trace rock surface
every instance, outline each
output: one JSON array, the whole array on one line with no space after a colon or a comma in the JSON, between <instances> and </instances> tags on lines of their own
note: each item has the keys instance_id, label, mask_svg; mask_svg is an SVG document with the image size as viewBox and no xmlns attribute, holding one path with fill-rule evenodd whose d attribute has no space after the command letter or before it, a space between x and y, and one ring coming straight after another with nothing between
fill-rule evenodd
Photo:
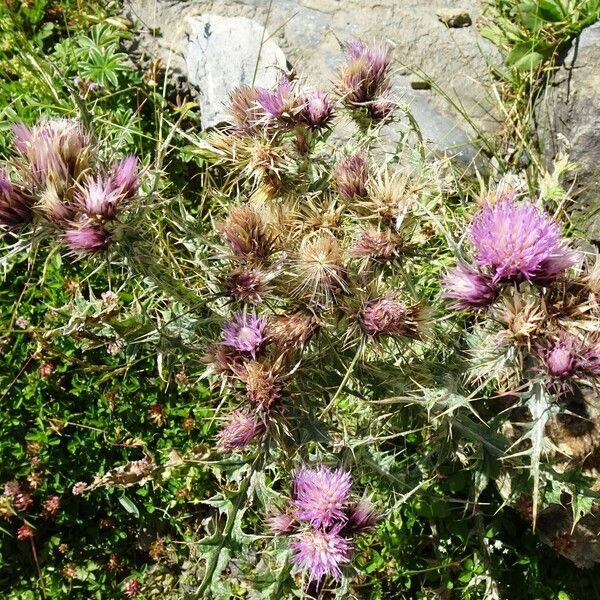
<instances>
[{"instance_id":1,"label":"rock surface","mask_svg":"<svg viewBox=\"0 0 600 600\"><path fill-rule=\"evenodd\" d=\"M488 76L488 61L500 62L499 52L479 34L476 27L450 28L440 21L437 14L439 10L455 8L455 0L432 0L426 3L421 0L378 0L372 3L364 0L207 0L125 0L124 13L129 19L140 24L143 32L139 42L139 49L162 60L176 76L187 76L185 55L190 42L189 17L210 14L226 17L247 17L271 33L269 40L279 44L288 60L310 84L330 88L337 69L341 63L340 40L359 38L366 42L381 38L395 45L395 56L400 67L395 90L400 100L409 105L422 129L442 137L434 140L434 147L446 147L446 138L451 138L451 144L467 142L475 134L468 130L449 103L431 90L412 90L409 82L421 79L423 72L443 89L450 99L468 113L478 129L492 133L498 125L486 87ZM485 0L463 0L460 12L468 13L474 24L481 18ZM224 43L219 60L206 68L212 72L228 60L236 60L235 53L230 51L230 44ZM210 84L192 76L206 99L210 94ZM215 117L218 107L204 108L209 124Z\"/></svg>"},{"instance_id":2,"label":"rock surface","mask_svg":"<svg viewBox=\"0 0 600 600\"><path fill-rule=\"evenodd\" d=\"M582 216L585 220L585 227L594 241L600 242L600 132L598 125L598 116L600 112L600 22L584 30L568 51L551 87L547 90L539 108L539 133L545 161L549 165L558 152L564 147L564 139L568 144L569 159L577 164L577 173L567 182L573 185L573 192L578 198Z\"/></svg>"},{"instance_id":3,"label":"rock surface","mask_svg":"<svg viewBox=\"0 0 600 600\"><path fill-rule=\"evenodd\" d=\"M186 24L188 43L185 53L185 59L189 82L200 90L199 100L204 127L210 127L228 119L224 109L231 90L242 84L269 87L275 85L279 76L286 68L286 57L276 43L266 34L263 42L263 28L255 21L242 17L224 17L212 14L207 14L197 17L188 17Z\"/></svg>"}]
</instances>

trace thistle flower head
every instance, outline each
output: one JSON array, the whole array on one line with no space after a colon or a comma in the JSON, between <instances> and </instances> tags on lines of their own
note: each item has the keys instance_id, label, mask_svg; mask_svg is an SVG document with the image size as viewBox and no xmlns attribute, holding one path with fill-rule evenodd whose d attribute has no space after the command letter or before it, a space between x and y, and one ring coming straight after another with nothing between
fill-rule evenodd
<instances>
[{"instance_id":1,"label":"thistle flower head","mask_svg":"<svg viewBox=\"0 0 600 600\"><path fill-rule=\"evenodd\" d=\"M370 226L361 231L351 249L352 255L359 258L367 258L378 261L389 261L394 259L398 254L402 241L396 233L389 229L382 230L372 226Z\"/></svg>"},{"instance_id":2,"label":"thistle flower head","mask_svg":"<svg viewBox=\"0 0 600 600\"><path fill-rule=\"evenodd\" d=\"M0 169L0 224L12 228L16 228L28 223L33 219L33 215L30 201L26 194L15 185L4 171Z\"/></svg>"},{"instance_id":3,"label":"thistle flower head","mask_svg":"<svg viewBox=\"0 0 600 600\"><path fill-rule=\"evenodd\" d=\"M241 269L232 273L225 278L223 284L229 295L233 298L241 302L248 302L261 303L263 296L267 290L267 287L264 275L254 270L246 269Z\"/></svg>"},{"instance_id":4,"label":"thistle flower head","mask_svg":"<svg viewBox=\"0 0 600 600\"><path fill-rule=\"evenodd\" d=\"M136 194L139 185L138 158L133 155L127 155L113 166L110 181L110 186L114 192L118 192L123 198L130 198Z\"/></svg>"},{"instance_id":5,"label":"thistle flower head","mask_svg":"<svg viewBox=\"0 0 600 600\"><path fill-rule=\"evenodd\" d=\"M418 339L420 335L421 323L423 319L422 311L419 306L408 307L394 298L392 294L386 297L376 298L366 303L359 316L359 322L364 333L373 338L389 335L400 335Z\"/></svg>"},{"instance_id":6,"label":"thistle flower head","mask_svg":"<svg viewBox=\"0 0 600 600\"><path fill-rule=\"evenodd\" d=\"M363 497L360 501L350 508L348 512L348 520L343 531L353 534L369 531L373 529L381 516L376 510L372 502L367 498Z\"/></svg>"},{"instance_id":7,"label":"thistle flower head","mask_svg":"<svg viewBox=\"0 0 600 600\"><path fill-rule=\"evenodd\" d=\"M448 272L443 281L444 293L444 297L454 300L452 306L456 309L482 308L491 305L495 300L497 295L492 282L491 278L467 265L460 264Z\"/></svg>"},{"instance_id":8,"label":"thistle flower head","mask_svg":"<svg viewBox=\"0 0 600 600\"><path fill-rule=\"evenodd\" d=\"M66 197L62 190L63 186L58 182L49 181L39 196L38 207L41 210L45 217L55 224L63 227L67 221L72 220L75 216L75 210L76 206L69 200Z\"/></svg>"},{"instance_id":9,"label":"thistle flower head","mask_svg":"<svg viewBox=\"0 0 600 600\"><path fill-rule=\"evenodd\" d=\"M345 157L336 168L334 175L336 186L341 196L348 201L352 201L358 198L363 198L367 196L367 191L366 186L368 175L368 166L365 156L361 154L356 154Z\"/></svg>"},{"instance_id":10,"label":"thistle flower head","mask_svg":"<svg viewBox=\"0 0 600 600\"><path fill-rule=\"evenodd\" d=\"M249 412L249 411L242 409L236 409L230 416L226 426L219 432L217 444L220 449L228 451L244 448L254 439L264 433L265 429L264 423Z\"/></svg>"},{"instance_id":11,"label":"thistle flower head","mask_svg":"<svg viewBox=\"0 0 600 600\"><path fill-rule=\"evenodd\" d=\"M278 535L289 534L294 530L295 522L295 518L293 514L286 512L277 511L270 515L266 520L267 525L269 529L273 534Z\"/></svg>"},{"instance_id":12,"label":"thistle flower head","mask_svg":"<svg viewBox=\"0 0 600 600\"><path fill-rule=\"evenodd\" d=\"M63 236L64 242L71 251L81 254L93 254L101 252L107 248L110 242L110 237L107 231L100 226L90 225L84 225L80 227L75 227L65 230Z\"/></svg>"},{"instance_id":13,"label":"thistle flower head","mask_svg":"<svg viewBox=\"0 0 600 600\"><path fill-rule=\"evenodd\" d=\"M268 331L269 336L279 353L284 352L296 347L302 349L306 346L319 327L316 318L312 314L301 312L297 312L289 315L278 316L271 320Z\"/></svg>"},{"instance_id":14,"label":"thistle flower head","mask_svg":"<svg viewBox=\"0 0 600 600\"><path fill-rule=\"evenodd\" d=\"M204 363L208 364L213 372L220 375L232 375L238 372L242 365L242 361L238 352L233 348L223 343L218 343L210 346L202 359Z\"/></svg>"},{"instance_id":15,"label":"thistle flower head","mask_svg":"<svg viewBox=\"0 0 600 600\"><path fill-rule=\"evenodd\" d=\"M250 355L255 359L257 355L264 346L267 340L266 335L267 318L259 316L253 311L252 313L243 312L239 312L235 315L233 320L226 323L223 329L223 343L241 353L246 353Z\"/></svg>"},{"instance_id":16,"label":"thistle flower head","mask_svg":"<svg viewBox=\"0 0 600 600\"><path fill-rule=\"evenodd\" d=\"M304 93L301 97L300 102L302 107L298 116L299 120L307 125L310 129L322 129L329 126L334 115L334 104L327 94L320 90L314 90Z\"/></svg>"},{"instance_id":17,"label":"thistle flower head","mask_svg":"<svg viewBox=\"0 0 600 600\"><path fill-rule=\"evenodd\" d=\"M120 208L119 204L124 197L118 187L115 188L110 178L100 175L95 178L87 178L81 188L75 192L75 198L81 209L90 217L99 217L103 219L110 220L115 219Z\"/></svg>"},{"instance_id":18,"label":"thistle flower head","mask_svg":"<svg viewBox=\"0 0 600 600\"><path fill-rule=\"evenodd\" d=\"M346 538L341 536L335 529L328 532L318 529L309 528L295 535L290 543L293 553L290 561L309 574L309 580L319 582L326 574L338 580L341 576L340 566L350 562L350 554L352 550L352 543Z\"/></svg>"},{"instance_id":19,"label":"thistle flower head","mask_svg":"<svg viewBox=\"0 0 600 600\"><path fill-rule=\"evenodd\" d=\"M272 366L264 362L253 360L246 363L239 373L240 378L245 384L247 397L250 402L255 406L265 410L271 406L279 399L280 393L280 384L276 372Z\"/></svg>"},{"instance_id":20,"label":"thistle flower head","mask_svg":"<svg viewBox=\"0 0 600 600\"><path fill-rule=\"evenodd\" d=\"M381 96L386 93L389 88L388 72L392 62L391 49L383 43L376 43L369 46L359 41L351 40L346 43L346 63L341 69L339 79L339 87L343 103L350 108L356 108L375 101Z\"/></svg>"},{"instance_id":21,"label":"thistle flower head","mask_svg":"<svg viewBox=\"0 0 600 600\"><path fill-rule=\"evenodd\" d=\"M526 280L543 283L552 280L578 261L578 254L569 248L565 240L561 238L560 225L528 200L518 203L511 200L503 200L492 206L486 205L476 214L471 227L471 235L475 250L475 259L478 266L489 268L494 281Z\"/></svg>"},{"instance_id":22,"label":"thistle flower head","mask_svg":"<svg viewBox=\"0 0 600 600\"><path fill-rule=\"evenodd\" d=\"M397 103L393 100L388 92L383 93L365 106L369 115L373 120L378 121L383 120L391 116L397 107Z\"/></svg>"},{"instance_id":23,"label":"thistle flower head","mask_svg":"<svg viewBox=\"0 0 600 600\"><path fill-rule=\"evenodd\" d=\"M230 102L228 107L228 111L232 119L234 127L239 133L250 133L257 130L261 123L264 117L264 113L258 102L258 89L250 86L243 85L234 89L230 95Z\"/></svg>"},{"instance_id":24,"label":"thistle flower head","mask_svg":"<svg viewBox=\"0 0 600 600\"><path fill-rule=\"evenodd\" d=\"M309 234L303 238L295 262L298 281L297 293L301 295L309 295L312 300L322 300L327 303L332 300L337 290L345 288L345 270L342 263L342 255L339 243L335 237L326 231L320 231L315 234Z\"/></svg>"},{"instance_id":25,"label":"thistle flower head","mask_svg":"<svg viewBox=\"0 0 600 600\"><path fill-rule=\"evenodd\" d=\"M286 76L282 76L273 90L262 88L257 88L257 102L269 118L285 123L293 123L297 121L301 105L300 100L293 85Z\"/></svg>"},{"instance_id":26,"label":"thistle flower head","mask_svg":"<svg viewBox=\"0 0 600 600\"><path fill-rule=\"evenodd\" d=\"M294 481L294 505L296 509L296 516L299 520L308 521L314 527L328 527L345 522L347 518L345 510L349 497L352 481L350 474L340 469L334 470L322 465L319 469L302 468L296 475Z\"/></svg>"},{"instance_id":27,"label":"thistle flower head","mask_svg":"<svg viewBox=\"0 0 600 600\"><path fill-rule=\"evenodd\" d=\"M563 381L576 377L597 377L600 373L600 354L597 349L575 336L562 332L557 339L549 341L545 347L540 348L540 352L546 370L551 377Z\"/></svg>"},{"instance_id":28,"label":"thistle flower head","mask_svg":"<svg viewBox=\"0 0 600 600\"><path fill-rule=\"evenodd\" d=\"M225 221L217 225L217 229L224 240L230 247L235 256L249 260L255 258L259 260L267 258L271 253L273 248L274 238L264 214L259 209L249 206L233 206L229 212Z\"/></svg>"},{"instance_id":29,"label":"thistle flower head","mask_svg":"<svg viewBox=\"0 0 600 600\"><path fill-rule=\"evenodd\" d=\"M87 167L91 142L91 138L83 129L82 125L78 120L62 118L63 119L45 120L30 128L22 124L14 125L13 130L13 140L17 150L29 165L27 173L35 184L44 184L49 179L54 180L72 178L76 179L83 170Z\"/></svg>"}]
</instances>

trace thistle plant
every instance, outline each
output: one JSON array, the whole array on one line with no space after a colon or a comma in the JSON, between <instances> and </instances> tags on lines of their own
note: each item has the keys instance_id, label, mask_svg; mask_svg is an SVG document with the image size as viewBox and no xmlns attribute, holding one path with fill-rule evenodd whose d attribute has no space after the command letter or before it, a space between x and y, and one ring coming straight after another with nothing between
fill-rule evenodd
<instances>
[{"instance_id":1,"label":"thistle plant","mask_svg":"<svg viewBox=\"0 0 600 600\"><path fill-rule=\"evenodd\" d=\"M98 148L78 120L63 118L42 121L31 128L21 124L13 126L14 157L0 174L0 222L10 229L27 227L35 237L53 237L75 255L102 253L107 249L122 227L121 215L126 212L137 195L139 186L138 159L133 156L128 156L110 166L102 164L97 160Z\"/></svg>"}]
</instances>

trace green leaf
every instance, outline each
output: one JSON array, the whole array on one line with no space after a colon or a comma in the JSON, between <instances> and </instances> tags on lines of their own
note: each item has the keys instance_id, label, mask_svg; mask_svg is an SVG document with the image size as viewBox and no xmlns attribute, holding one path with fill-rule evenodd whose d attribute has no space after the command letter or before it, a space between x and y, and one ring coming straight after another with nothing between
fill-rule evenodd
<instances>
[{"instance_id":1,"label":"green leaf","mask_svg":"<svg viewBox=\"0 0 600 600\"><path fill-rule=\"evenodd\" d=\"M134 515L138 519L140 515L139 510L134 502L125 496L121 496L119 499L120 504L124 507L127 512Z\"/></svg>"}]
</instances>

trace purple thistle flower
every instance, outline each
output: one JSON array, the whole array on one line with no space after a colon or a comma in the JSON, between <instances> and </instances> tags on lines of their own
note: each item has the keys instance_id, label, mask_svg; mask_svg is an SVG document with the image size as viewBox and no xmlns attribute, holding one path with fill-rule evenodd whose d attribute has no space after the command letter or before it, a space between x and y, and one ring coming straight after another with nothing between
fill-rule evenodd
<instances>
[{"instance_id":1,"label":"purple thistle flower","mask_svg":"<svg viewBox=\"0 0 600 600\"><path fill-rule=\"evenodd\" d=\"M344 104L350 108L356 108L372 102L380 102L379 109L374 109L373 114L374 118L383 113L389 114L388 109L384 107L383 102L390 86L388 72L392 62L391 49L383 43L376 43L370 46L355 40L346 41L346 63L343 67L340 74L340 90L342 94Z\"/></svg>"},{"instance_id":2,"label":"purple thistle flower","mask_svg":"<svg viewBox=\"0 0 600 600\"><path fill-rule=\"evenodd\" d=\"M130 198L136 194L139 185L138 168L138 158L133 155L128 155L114 165L111 181L112 187L126 198Z\"/></svg>"},{"instance_id":3,"label":"purple thistle flower","mask_svg":"<svg viewBox=\"0 0 600 600\"><path fill-rule=\"evenodd\" d=\"M111 179L98 175L95 179L89 178L86 180L81 189L75 192L75 198L82 209L89 217L101 217L108 220L112 220L116 218L119 208L119 204L123 197L119 188L115 188Z\"/></svg>"},{"instance_id":4,"label":"purple thistle flower","mask_svg":"<svg viewBox=\"0 0 600 600\"><path fill-rule=\"evenodd\" d=\"M335 170L334 175L337 188L341 196L346 200L351 201L357 198L365 198L367 194L366 186L368 174L368 167L366 159L363 154L354 154L356 155L345 156Z\"/></svg>"},{"instance_id":5,"label":"purple thistle flower","mask_svg":"<svg viewBox=\"0 0 600 600\"><path fill-rule=\"evenodd\" d=\"M10 228L18 227L30 222L33 218L33 215L30 202L19 188L13 184L8 176L4 171L0 170L0 224L5 225Z\"/></svg>"},{"instance_id":6,"label":"purple thistle flower","mask_svg":"<svg viewBox=\"0 0 600 600\"><path fill-rule=\"evenodd\" d=\"M328 532L318 529L310 528L296 535L290 543L293 553L291 560L302 569L308 572L310 581L320 582L324 575L329 575L336 579L341 578L341 571L340 566L349 562L352 549L351 541L341 536L336 528Z\"/></svg>"},{"instance_id":7,"label":"purple thistle flower","mask_svg":"<svg viewBox=\"0 0 600 600\"><path fill-rule=\"evenodd\" d=\"M494 283L501 281L524 280L540 283L550 281L578 261L578 253L569 248L566 241L561 238L561 230L560 225L528 200L518 203L511 200L503 200L492 206L486 205L476 214L471 227L471 237L476 250L475 257L477 265L490 268Z\"/></svg>"},{"instance_id":8,"label":"purple thistle flower","mask_svg":"<svg viewBox=\"0 0 600 600\"><path fill-rule=\"evenodd\" d=\"M352 61L363 60L367 65L370 73L373 77L380 78L384 77L392 64L393 59L391 53L391 48L382 42L378 42L368 45L358 40L346 40L345 54L348 61Z\"/></svg>"},{"instance_id":9,"label":"purple thistle flower","mask_svg":"<svg viewBox=\"0 0 600 600\"><path fill-rule=\"evenodd\" d=\"M297 120L297 114L300 108L300 103L292 84L286 76L282 76L274 90L270 90L265 88L257 88L257 101L260 106L271 119L279 120L285 123L293 122Z\"/></svg>"},{"instance_id":10,"label":"purple thistle flower","mask_svg":"<svg viewBox=\"0 0 600 600\"><path fill-rule=\"evenodd\" d=\"M328 127L334 115L334 104L327 94L320 90L314 90L303 94L301 100L302 108L299 114L299 120L312 129L319 129Z\"/></svg>"},{"instance_id":11,"label":"purple thistle flower","mask_svg":"<svg viewBox=\"0 0 600 600\"><path fill-rule=\"evenodd\" d=\"M265 425L247 410L243 409L238 409L231 414L228 422L224 428L219 432L217 445L220 449L228 451L245 448L253 439L265 432Z\"/></svg>"},{"instance_id":12,"label":"purple thistle flower","mask_svg":"<svg viewBox=\"0 0 600 600\"><path fill-rule=\"evenodd\" d=\"M452 307L458 310L472 308L480 308L488 306L492 304L497 296L491 278L467 265L460 264L448 272L443 281L443 285L445 289L444 296L454 300Z\"/></svg>"},{"instance_id":13,"label":"purple thistle flower","mask_svg":"<svg viewBox=\"0 0 600 600\"><path fill-rule=\"evenodd\" d=\"M347 518L344 509L348 501L352 480L349 473L341 469L333 470L323 465L318 469L312 469L302 468L297 474L294 480L294 505L296 509L296 515L298 519L310 522L313 527L326 527L345 522Z\"/></svg>"},{"instance_id":14,"label":"purple thistle flower","mask_svg":"<svg viewBox=\"0 0 600 600\"><path fill-rule=\"evenodd\" d=\"M254 311L251 314L239 312L236 314L233 320L226 323L223 329L223 343L239 352L248 353L255 359L257 354L262 348L266 342L266 336L265 331L267 324L267 318L258 316Z\"/></svg>"},{"instance_id":15,"label":"purple thistle flower","mask_svg":"<svg viewBox=\"0 0 600 600\"><path fill-rule=\"evenodd\" d=\"M381 517L380 513L377 512L372 502L366 498L362 498L358 503L351 507L348 513L348 520L344 528L344 531L350 534L355 534L372 530L377 522Z\"/></svg>"},{"instance_id":16,"label":"purple thistle flower","mask_svg":"<svg viewBox=\"0 0 600 600\"><path fill-rule=\"evenodd\" d=\"M573 335L562 333L558 339L549 342L545 348L541 347L540 352L546 370L551 377L563 381L579 376L583 377L588 376L594 377L600 375L600 355L596 349Z\"/></svg>"},{"instance_id":17,"label":"purple thistle flower","mask_svg":"<svg viewBox=\"0 0 600 600\"><path fill-rule=\"evenodd\" d=\"M290 534L294 529L295 519L294 515L287 512L278 511L269 516L266 521L269 529L273 534L277 535Z\"/></svg>"},{"instance_id":18,"label":"purple thistle flower","mask_svg":"<svg viewBox=\"0 0 600 600\"><path fill-rule=\"evenodd\" d=\"M91 254L100 252L108 247L110 241L110 237L107 231L100 227L90 225L86 225L82 227L69 229L64 232L64 240L67 246L73 251L77 253L87 253Z\"/></svg>"}]
</instances>

